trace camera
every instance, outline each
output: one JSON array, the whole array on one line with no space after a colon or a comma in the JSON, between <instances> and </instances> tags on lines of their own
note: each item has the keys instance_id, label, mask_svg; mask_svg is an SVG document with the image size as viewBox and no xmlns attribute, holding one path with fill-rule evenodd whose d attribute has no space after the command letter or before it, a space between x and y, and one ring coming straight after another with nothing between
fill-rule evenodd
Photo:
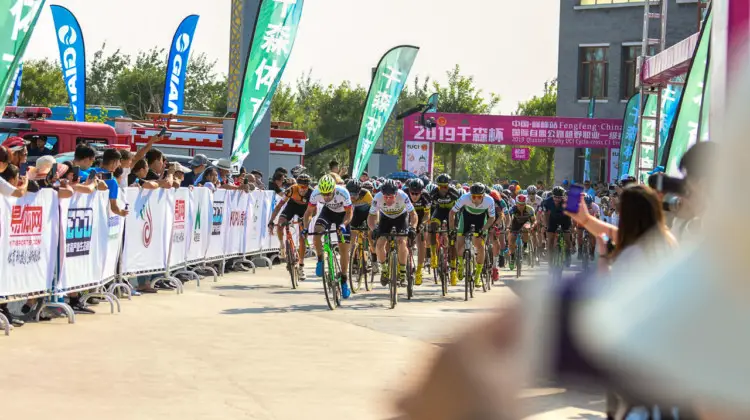
<instances>
[{"instance_id":1,"label":"camera","mask_svg":"<svg viewBox=\"0 0 750 420\"><path fill-rule=\"evenodd\" d=\"M666 175L662 173L657 173L648 177L648 185L663 195L662 207L664 211L673 212L677 212L682 207L685 195L687 190L685 180L680 178L672 177Z\"/></svg>"}]
</instances>

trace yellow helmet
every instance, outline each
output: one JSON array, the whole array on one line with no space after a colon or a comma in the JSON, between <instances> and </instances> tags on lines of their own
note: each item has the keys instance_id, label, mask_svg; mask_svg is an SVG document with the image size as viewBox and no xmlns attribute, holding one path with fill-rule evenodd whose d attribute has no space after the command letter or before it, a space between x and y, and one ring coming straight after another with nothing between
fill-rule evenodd
<instances>
[{"instance_id":1,"label":"yellow helmet","mask_svg":"<svg viewBox=\"0 0 750 420\"><path fill-rule=\"evenodd\" d=\"M333 177L329 175L324 175L320 180L317 187L321 194L329 194L333 193L334 189L335 189L336 183Z\"/></svg>"}]
</instances>

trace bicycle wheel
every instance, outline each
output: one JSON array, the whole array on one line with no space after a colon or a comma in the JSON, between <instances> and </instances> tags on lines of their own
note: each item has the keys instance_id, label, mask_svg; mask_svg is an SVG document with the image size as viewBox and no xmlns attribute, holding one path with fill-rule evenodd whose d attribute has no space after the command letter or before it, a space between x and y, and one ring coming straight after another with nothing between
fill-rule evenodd
<instances>
[{"instance_id":1,"label":"bicycle wheel","mask_svg":"<svg viewBox=\"0 0 750 420\"><path fill-rule=\"evenodd\" d=\"M517 278L521 278L520 277L522 271L523 253L523 245L521 241L517 241L516 246L515 258L516 268Z\"/></svg>"},{"instance_id":2,"label":"bicycle wheel","mask_svg":"<svg viewBox=\"0 0 750 420\"><path fill-rule=\"evenodd\" d=\"M362 283L364 271L365 271L364 262L361 257L360 249L361 245L359 242L355 242L350 249L349 261L348 278L351 292L356 294L360 290Z\"/></svg>"},{"instance_id":3,"label":"bicycle wheel","mask_svg":"<svg viewBox=\"0 0 750 420\"><path fill-rule=\"evenodd\" d=\"M322 280L326 302L330 310L335 310L337 306L335 297L336 291L335 287L333 287L334 283L333 279L330 278L333 273L333 271L330 266L330 261L327 255L324 259L324 271Z\"/></svg>"},{"instance_id":4,"label":"bicycle wheel","mask_svg":"<svg viewBox=\"0 0 750 420\"><path fill-rule=\"evenodd\" d=\"M413 260L413 254L410 247L409 251L409 255L407 261L407 298L409 301L413 297L413 293L415 276L415 268Z\"/></svg>"},{"instance_id":5,"label":"bicycle wheel","mask_svg":"<svg viewBox=\"0 0 750 420\"><path fill-rule=\"evenodd\" d=\"M471 252L465 249L464 254L464 268L465 268L464 272L465 278L464 277L465 287L465 301L468 301L470 296L473 297L473 285L471 281L471 263L472 259L471 256Z\"/></svg>"},{"instance_id":6,"label":"bicycle wheel","mask_svg":"<svg viewBox=\"0 0 750 420\"><path fill-rule=\"evenodd\" d=\"M446 296L448 289L448 277L449 277L447 269L448 269L447 261L445 259L444 251L442 247L440 247L437 252L438 254L438 266L435 270L435 277L440 279L441 284L441 288L442 296Z\"/></svg>"},{"instance_id":7,"label":"bicycle wheel","mask_svg":"<svg viewBox=\"0 0 750 420\"><path fill-rule=\"evenodd\" d=\"M397 252L395 249L391 251L389 266L390 275L389 284L390 306L391 310L395 308L398 302L398 261Z\"/></svg>"},{"instance_id":8,"label":"bicycle wheel","mask_svg":"<svg viewBox=\"0 0 750 420\"><path fill-rule=\"evenodd\" d=\"M286 249L287 261L287 268L291 278L292 289L297 289L298 287L299 274L298 267L298 256L295 250L292 243L287 243Z\"/></svg>"},{"instance_id":9,"label":"bicycle wheel","mask_svg":"<svg viewBox=\"0 0 750 420\"><path fill-rule=\"evenodd\" d=\"M492 278L492 273L494 261L493 252L493 246L491 241L487 241L485 251L485 260L484 269L486 280L485 284L486 284L487 291L491 290L493 281Z\"/></svg>"}]
</instances>

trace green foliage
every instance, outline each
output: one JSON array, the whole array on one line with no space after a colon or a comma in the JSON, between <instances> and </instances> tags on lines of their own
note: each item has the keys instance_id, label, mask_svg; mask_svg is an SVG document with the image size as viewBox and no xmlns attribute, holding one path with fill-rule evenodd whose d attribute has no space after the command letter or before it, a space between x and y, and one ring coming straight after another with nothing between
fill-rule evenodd
<instances>
[{"instance_id":1,"label":"green foliage","mask_svg":"<svg viewBox=\"0 0 750 420\"><path fill-rule=\"evenodd\" d=\"M99 107L100 113L99 115L95 115L89 112L85 113L85 122L100 123L106 123L108 119L108 110L103 107ZM71 112L66 118L67 121L73 121L74 117Z\"/></svg>"},{"instance_id":2,"label":"green foliage","mask_svg":"<svg viewBox=\"0 0 750 420\"><path fill-rule=\"evenodd\" d=\"M61 67L58 62L53 61L46 59L41 60L29 60L24 63L22 86L19 101L19 106L48 106L66 104L68 101L68 95L63 81Z\"/></svg>"}]
</instances>

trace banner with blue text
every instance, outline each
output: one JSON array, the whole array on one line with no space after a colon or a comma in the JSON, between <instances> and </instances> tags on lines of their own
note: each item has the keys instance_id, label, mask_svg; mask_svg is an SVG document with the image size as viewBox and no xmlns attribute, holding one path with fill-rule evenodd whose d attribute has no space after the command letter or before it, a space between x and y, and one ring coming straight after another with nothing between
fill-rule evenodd
<instances>
[{"instance_id":1,"label":"banner with blue text","mask_svg":"<svg viewBox=\"0 0 750 420\"><path fill-rule=\"evenodd\" d=\"M185 82L188 65L189 57L196 27L199 19L199 15L190 15L185 18L179 26L173 38L168 59L162 112L167 114L178 115L183 113L184 107L184 98Z\"/></svg>"},{"instance_id":2,"label":"banner with blue text","mask_svg":"<svg viewBox=\"0 0 750 420\"><path fill-rule=\"evenodd\" d=\"M66 8L58 5L50 5L54 22L60 57L64 82L67 90L74 120L78 122L85 122L86 71L85 48L83 36L78 22L74 15Z\"/></svg>"}]
</instances>

